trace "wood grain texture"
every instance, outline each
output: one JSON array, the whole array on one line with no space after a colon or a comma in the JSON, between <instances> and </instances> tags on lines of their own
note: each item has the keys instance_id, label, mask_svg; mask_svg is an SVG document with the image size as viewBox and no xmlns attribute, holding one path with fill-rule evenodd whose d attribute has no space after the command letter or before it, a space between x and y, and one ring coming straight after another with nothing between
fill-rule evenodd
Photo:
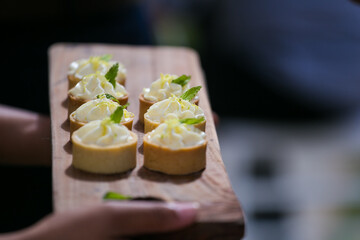
<instances>
[{"instance_id":1,"label":"wood grain texture","mask_svg":"<svg viewBox=\"0 0 360 240\"><path fill-rule=\"evenodd\" d=\"M157 235L152 239L240 239L244 233L244 216L239 203L232 189L222 161L217 135L211 113L211 109L202 72L197 53L190 49L169 47L141 47L114 45L84 44L55 44L49 49L50 69L50 88L53 154L53 193L54 209L58 212L102 202L102 196L108 191L114 191L133 196L149 196L158 197L168 201L194 201L200 203L200 207L197 222L194 226L176 233ZM69 122L67 118L67 70L70 62L82 58L104 54L112 54L114 59L123 63L128 70L126 88L130 94L128 110L136 114L133 130L139 137L136 169L127 173L107 176L87 173L75 169L71 166L72 158L72 147L69 141ZM142 141L143 133L143 125L138 122L139 95L143 87L147 87L159 77L160 73L187 74L192 75L191 86L202 85L203 89L199 93L200 101L199 105L205 112L207 121L206 128L208 142L207 155L207 167L203 172L187 176L169 176L159 173L149 171L143 167Z\"/></svg>"}]
</instances>

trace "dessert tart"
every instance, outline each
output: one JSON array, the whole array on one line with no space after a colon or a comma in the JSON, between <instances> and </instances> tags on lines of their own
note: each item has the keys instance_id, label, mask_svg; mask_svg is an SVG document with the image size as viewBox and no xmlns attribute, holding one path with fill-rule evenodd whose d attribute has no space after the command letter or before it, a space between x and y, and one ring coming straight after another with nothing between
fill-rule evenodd
<instances>
[{"instance_id":1,"label":"dessert tart","mask_svg":"<svg viewBox=\"0 0 360 240\"><path fill-rule=\"evenodd\" d=\"M176 119L167 119L154 130L144 135L143 139L144 147L144 167L151 170L173 175L184 175L198 172L204 169L206 165L206 149L207 145L206 134L193 126L186 123L182 123ZM191 119L194 123L198 119Z\"/></svg>"},{"instance_id":2,"label":"dessert tart","mask_svg":"<svg viewBox=\"0 0 360 240\"><path fill-rule=\"evenodd\" d=\"M137 135L131 131L130 131L123 125L119 124L121 117L119 119L119 113L122 111L116 111L110 116L112 117L102 120L96 120L88 123L74 132L71 138L73 145L73 158L72 165L76 168L87 172L105 174L112 174L125 172L136 167Z\"/></svg>"},{"instance_id":3,"label":"dessert tart","mask_svg":"<svg viewBox=\"0 0 360 240\"><path fill-rule=\"evenodd\" d=\"M160 74L160 78L155 81L151 84L150 88L144 88L142 92L139 97L139 120L142 124L144 121L144 115L150 106L157 102L161 101L168 98L173 95L179 97L190 88L188 83L192 76L183 75L179 77L176 75L164 74ZM198 104L198 99L197 96L194 100L194 104Z\"/></svg>"},{"instance_id":4,"label":"dessert tart","mask_svg":"<svg viewBox=\"0 0 360 240\"><path fill-rule=\"evenodd\" d=\"M135 115L124 108L128 105L121 106L114 97L109 94L105 94L101 95L98 95L98 99L91 100L80 106L80 107L70 114L70 137L72 133L89 122L97 120L102 120L111 116L118 107L123 107L123 116L121 119L120 123L125 126L130 130L132 130L132 127L134 116Z\"/></svg>"},{"instance_id":5,"label":"dessert tart","mask_svg":"<svg viewBox=\"0 0 360 240\"><path fill-rule=\"evenodd\" d=\"M205 132L206 121L204 111L198 106L189 102L197 93L201 87L195 87L190 89L186 92L180 97L173 96L169 98L156 103L152 105L144 115L144 132L146 133L153 130L158 126L166 119L170 117L173 118L182 119L191 118L202 119L204 120L194 125L196 127ZM193 93L191 96L187 97L189 92Z\"/></svg>"},{"instance_id":6,"label":"dessert tart","mask_svg":"<svg viewBox=\"0 0 360 240\"><path fill-rule=\"evenodd\" d=\"M73 88L84 76L98 72L98 71L104 75L105 75L112 65L116 64L117 62L111 60L112 56L108 54L101 56L94 56L87 59L81 59L73 62L69 65L68 76L68 81L69 89ZM116 81L120 83L121 85L125 86L126 78L126 71L125 66L118 62L119 66L119 70L116 77Z\"/></svg>"},{"instance_id":7,"label":"dessert tart","mask_svg":"<svg viewBox=\"0 0 360 240\"><path fill-rule=\"evenodd\" d=\"M105 76L98 72L91 74L85 76L74 88L70 89L68 93L69 99L69 103L68 107L69 115L79 107L90 100L95 99L97 95L103 94L105 93L110 94L116 98L119 102L119 104L123 105L127 103L128 99L128 94L125 88L117 82L115 81L116 71L117 64L115 64L108 72Z\"/></svg>"}]
</instances>

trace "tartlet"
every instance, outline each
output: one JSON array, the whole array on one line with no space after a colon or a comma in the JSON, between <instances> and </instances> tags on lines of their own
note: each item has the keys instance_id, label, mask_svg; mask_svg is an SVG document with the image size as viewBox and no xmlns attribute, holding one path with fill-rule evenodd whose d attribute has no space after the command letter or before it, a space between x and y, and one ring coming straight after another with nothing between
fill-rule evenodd
<instances>
[{"instance_id":1,"label":"tartlet","mask_svg":"<svg viewBox=\"0 0 360 240\"><path fill-rule=\"evenodd\" d=\"M171 118L183 119L188 118L196 118L198 119L203 118L205 120L193 126L205 132L206 123L205 116L203 111L200 107L185 100L177 97L173 96L169 98L156 103L151 106L147 111L144 116L144 132L146 133L153 130L157 127L165 120L170 117Z\"/></svg>"},{"instance_id":2,"label":"tartlet","mask_svg":"<svg viewBox=\"0 0 360 240\"><path fill-rule=\"evenodd\" d=\"M110 61L112 55L104 55L102 56L94 56L87 59L80 59L71 63L69 66L68 75L68 81L69 89L73 88L83 77L89 74L95 73L99 71L101 74L105 75L108 70L109 70L111 66L118 62L114 61ZM125 86L126 78L127 73L125 67L119 62L119 70L116 77L116 81L121 85Z\"/></svg>"},{"instance_id":3,"label":"tartlet","mask_svg":"<svg viewBox=\"0 0 360 240\"><path fill-rule=\"evenodd\" d=\"M87 172L105 174L112 174L126 172L136 167L137 135L129 130L121 124L115 123L108 118L104 120L98 120L88 123L74 132L71 138L73 145L73 158L72 165L76 168Z\"/></svg>"},{"instance_id":4,"label":"tartlet","mask_svg":"<svg viewBox=\"0 0 360 240\"><path fill-rule=\"evenodd\" d=\"M186 124L182 124L176 119L167 119L164 123L160 124L156 129L144 135L143 139L144 147L144 167L151 170L173 175L184 175L202 171L206 166L206 149L207 145L206 134L193 126Z\"/></svg>"},{"instance_id":5,"label":"tartlet","mask_svg":"<svg viewBox=\"0 0 360 240\"><path fill-rule=\"evenodd\" d=\"M128 102L128 94L126 90L123 86L114 81L115 87L110 83L106 77L99 72L98 73L86 75L81 81L77 83L75 87L69 90L68 95L69 101L68 105L68 109L69 115L73 112L79 107L83 104L91 100L96 98L96 96L100 95L105 93L113 95L119 102L119 104L124 105Z\"/></svg>"},{"instance_id":6,"label":"tartlet","mask_svg":"<svg viewBox=\"0 0 360 240\"><path fill-rule=\"evenodd\" d=\"M142 92L139 97L139 120L142 124L144 121L144 115L150 106L151 107L155 103L163 100L168 98L173 95L179 97L190 88L188 83L191 77L184 75L180 76L168 74L160 74L160 78L155 81L151 84L150 88L144 88ZM196 105L199 102L198 97L196 97L193 101Z\"/></svg>"},{"instance_id":7,"label":"tartlet","mask_svg":"<svg viewBox=\"0 0 360 240\"><path fill-rule=\"evenodd\" d=\"M72 133L89 122L96 120L102 120L111 116L118 107L120 107L119 103L109 99L107 99L105 95L100 95L98 99L90 100L92 101L87 102L70 114L70 137ZM123 108L123 116L120 123L125 126L130 130L132 130L132 126L134 117L134 114L130 112ZM125 106L120 106L123 107Z\"/></svg>"}]
</instances>

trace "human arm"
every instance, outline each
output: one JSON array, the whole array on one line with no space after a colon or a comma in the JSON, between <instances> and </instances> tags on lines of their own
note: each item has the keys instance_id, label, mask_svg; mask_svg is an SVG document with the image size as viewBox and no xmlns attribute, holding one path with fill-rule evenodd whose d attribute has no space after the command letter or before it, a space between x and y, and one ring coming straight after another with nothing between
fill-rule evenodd
<instances>
[{"instance_id":1,"label":"human arm","mask_svg":"<svg viewBox=\"0 0 360 240\"><path fill-rule=\"evenodd\" d=\"M3 105L0 104L0 164L29 165L50 165L51 161L51 139L50 121L49 117L41 114Z\"/></svg>"},{"instance_id":2,"label":"human arm","mask_svg":"<svg viewBox=\"0 0 360 240\"><path fill-rule=\"evenodd\" d=\"M52 214L29 228L21 231L8 234L0 235L0 240L56 240L60 239L73 240L83 239L92 240L97 240L118 239L124 236L132 236L151 233L161 233L179 229L187 226L193 223L196 217L196 205L189 203L169 203L147 202L109 202L95 206L84 208L68 212Z\"/></svg>"}]
</instances>

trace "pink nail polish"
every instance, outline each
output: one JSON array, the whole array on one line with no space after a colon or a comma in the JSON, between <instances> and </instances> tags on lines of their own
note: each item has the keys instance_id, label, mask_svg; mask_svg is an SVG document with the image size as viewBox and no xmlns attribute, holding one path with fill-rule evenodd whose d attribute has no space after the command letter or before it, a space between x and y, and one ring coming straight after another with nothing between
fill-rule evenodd
<instances>
[{"instance_id":1,"label":"pink nail polish","mask_svg":"<svg viewBox=\"0 0 360 240\"><path fill-rule=\"evenodd\" d=\"M178 216L180 220L184 221L184 223L189 223L195 220L197 211L199 208L199 204L197 203L191 202L185 203L187 202L181 203L177 203L173 202L167 204L167 207L175 211Z\"/></svg>"}]
</instances>

